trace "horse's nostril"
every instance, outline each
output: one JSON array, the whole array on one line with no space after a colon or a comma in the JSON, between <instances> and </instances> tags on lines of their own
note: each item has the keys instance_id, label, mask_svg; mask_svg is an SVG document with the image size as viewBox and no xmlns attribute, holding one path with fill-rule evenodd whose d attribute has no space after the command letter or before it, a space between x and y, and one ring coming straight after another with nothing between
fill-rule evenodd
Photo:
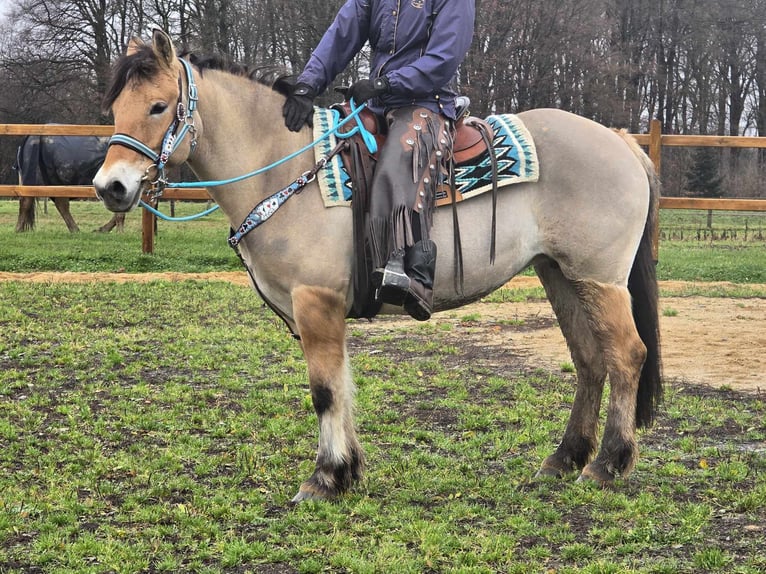
<instances>
[{"instance_id":1,"label":"horse's nostril","mask_svg":"<svg viewBox=\"0 0 766 574\"><path fill-rule=\"evenodd\" d=\"M120 180L115 180L109 183L108 190L107 190L110 195L114 197L121 197L125 195L126 189Z\"/></svg>"},{"instance_id":2,"label":"horse's nostril","mask_svg":"<svg viewBox=\"0 0 766 574\"><path fill-rule=\"evenodd\" d=\"M126 192L126 188L119 179L115 179L104 185L99 185L94 182L94 185L97 196L102 199L106 197L113 199L119 199L123 198Z\"/></svg>"}]
</instances>

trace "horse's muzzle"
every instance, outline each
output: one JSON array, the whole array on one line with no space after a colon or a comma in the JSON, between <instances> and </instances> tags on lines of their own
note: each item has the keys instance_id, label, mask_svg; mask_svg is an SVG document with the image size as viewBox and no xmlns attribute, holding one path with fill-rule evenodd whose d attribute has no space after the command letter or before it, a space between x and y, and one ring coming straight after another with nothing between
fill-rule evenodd
<instances>
[{"instance_id":1,"label":"horse's muzzle","mask_svg":"<svg viewBox=\"0 0 766 574\"><path fill-rule=\"evenodd\" d=\"M98 182L98 175L94 181L94 186L96 195L103 203L108 210L116 213L127 212L133 209L138 203L140 196L140 187L131 191L125 185L119 178L112 179L105 183Z\"/></svg>"}]
</instances>

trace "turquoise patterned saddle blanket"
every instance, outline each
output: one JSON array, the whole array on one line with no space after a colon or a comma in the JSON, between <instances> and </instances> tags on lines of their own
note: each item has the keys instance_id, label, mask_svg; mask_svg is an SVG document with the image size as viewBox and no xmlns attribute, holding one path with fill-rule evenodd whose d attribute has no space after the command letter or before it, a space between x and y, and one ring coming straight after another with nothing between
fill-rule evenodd
<instances>
[{"instance_id":1,"label":"turquoise patterned saddle blanket","mask_svg":"<svg viewBox=\"0 0 766 574\"><path fill-rule=\"evenodd\" d=\"M497 161L497 186L502 187L516 183L537 181L539 177L539 166L535 146L531 136L521 120L514 114L489 115L486 119L493 131L493 145ZM456 196L460 201L474 197L492 189L492 168L489 154L485 152L473 161L456 166ZM344 166L340 155L335 155L319 173L317 177L326 207L349 205L351 198L351 179ZM314 117L314 135L317 139L329 131L334 129L337 115L326 109L316 109ZM337 144L337 137L333 134L314 147L317 161L329 154Z\"/></svg>"}]
</instances>

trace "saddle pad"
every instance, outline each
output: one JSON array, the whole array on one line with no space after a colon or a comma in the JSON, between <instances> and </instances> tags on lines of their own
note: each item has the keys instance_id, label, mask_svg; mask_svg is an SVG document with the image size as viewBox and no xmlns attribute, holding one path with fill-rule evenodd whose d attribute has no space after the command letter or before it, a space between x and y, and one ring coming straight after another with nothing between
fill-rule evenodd
<instances>
[{"instance_id":1,"label":"saddle pad","mask_svg":"<svg viewBox=\"0 0 766 574\"><path fill-rule=\"evenodd\" d=\"M539 177L539 166L535 146L531 136L522 121L515 114L489 115L486 119L494 131L493 144L497 162L498 187L516 183L537 181ZM457 196L465 200L492 189L492 168L489 154L485 154L470 163L456 166L456 186Z\"/></svg>"},{"instance_id":2,"label":"saddle pad","mask_svg":"<svg viewBox=\"0 0 766 574\"><path fill-rule=\"evenodd\" d=\"M486 120L491 126L494 133L493 144L497 158L498 178L498 188L516 183L537 181L539 177L539 166L534 142L522 121L514 114L490 115ZM350 205L351 195L351 180L342 163L340 156L336 154L318 174L317 178L326 207ZM456 187L458 200L463 200L473 197L492 189L492 175L491 162L488 154L484 154L474 161L456 167ZM336 115L332 110L315 108L314 121L314 137L319 138L334 128ZM321 140L315 147L316 160L326 156L337 144L337 137L333 134Z\"/></svg>"},{"instance_id":3,"label":"saddle pad","mask_svg":"<svg viewBox=\"0 0 766 574\"><path fill-rule=\"evenodd\" d=\"M327 207L350 205L352 190L350 177L343 165L340 154L336 154L317 174L317 178L325 205ZM336 111L328 109L315 107L313 121L313 134L315 139L322 138L327 132L334 131L331 135L323 139L314 147L316 162L330 154L337 144L338 140L334 132L339 117Z\"/></svg>"}]
</instances>

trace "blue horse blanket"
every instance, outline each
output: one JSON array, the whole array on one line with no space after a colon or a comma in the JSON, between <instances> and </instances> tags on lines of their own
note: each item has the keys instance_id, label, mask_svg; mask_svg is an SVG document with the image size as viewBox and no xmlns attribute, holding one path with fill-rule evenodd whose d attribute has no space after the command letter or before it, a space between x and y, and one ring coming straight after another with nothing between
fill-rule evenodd
<instances>
[{"instance_id":1,"label":"blue horse blanket","mask_svg":"<svg viewBox=\"0 0 766 574\"><path fill-rule=\"evenodd\" d=\"M493 144L496 154L498 174L498 188L516 183L537 181L539 177L539 166L535 146L531 136L521 120L514 114L489 115L486 119L494 131ZM456 166L456 197L460 200L469 199L492 189L492 173L491 162L488 154L484 154L469 164ZM351 181L339 155L335 155L317 175L324 202L327 207L349 205L351 198ZM319 138L334 128L335 116L330 110L316 108L314 118L314 137ZM334 134L321 140L315 148L316 161L327 156L337 143L337 139Z\"/></svg>"}]
</instances>

